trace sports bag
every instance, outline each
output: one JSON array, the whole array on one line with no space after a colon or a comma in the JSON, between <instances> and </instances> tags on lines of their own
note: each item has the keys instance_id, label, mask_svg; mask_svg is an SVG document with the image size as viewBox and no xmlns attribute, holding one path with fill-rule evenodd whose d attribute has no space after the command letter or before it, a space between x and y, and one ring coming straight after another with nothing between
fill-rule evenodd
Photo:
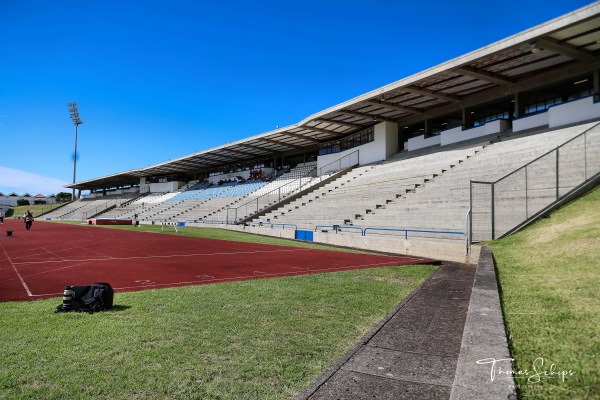
<instances>
[{"instance_id":1,"label":"sports bag","mask_svg":"<svg viewBox=\"0 0 600 400\"><path fill-rule=\"evenodd\" d=\"M69 312L71 311L92 313L113 308L114 289L108 283L100 282L87 285L65 286L63 297L63 303L56 308L55 313L62 312Z\"/></svg>"}]
</instances>

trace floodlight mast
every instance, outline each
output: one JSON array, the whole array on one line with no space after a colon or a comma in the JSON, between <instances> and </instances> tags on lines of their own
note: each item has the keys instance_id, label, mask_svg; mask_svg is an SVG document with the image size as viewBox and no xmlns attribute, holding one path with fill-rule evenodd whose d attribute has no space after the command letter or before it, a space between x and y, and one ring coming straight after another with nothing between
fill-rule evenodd
<instances>
[{"instance_id":1,"label":"floodlight mast","mask_svg":"<svg viewBox=\"0 0 600 400\"><path fill-rule=\"evenodd\" d=\"M76 181L76 172L77 150L78 130L78 126L84 122L80 119L77 104L77 102L72 102L68 104L70 116L75 126L75 136L74 153L73 180L74 185ZM75 188L72 189L72 201L76 200L75 199Z\"/></svg>"}]
</instances>

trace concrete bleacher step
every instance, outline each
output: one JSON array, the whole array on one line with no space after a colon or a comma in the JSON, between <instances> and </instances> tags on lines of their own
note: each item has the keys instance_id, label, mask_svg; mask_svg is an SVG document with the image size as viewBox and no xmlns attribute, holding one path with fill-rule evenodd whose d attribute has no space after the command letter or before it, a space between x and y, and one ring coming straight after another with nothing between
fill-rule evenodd
<instances>
[{"instance_id":1,"label":"concrete bleacher step","mask_svg":"<svg viewBox=\"0 0 600 400\"><path fill-rule=\"evenodd\" d=\"M517 140L511 140L490 145L478 146L476 150L446 164L410 187L393 188L395 182L401 181L411 174L416 174L421 166L429 168L429 163L419 161L417 167L404 166L404 159L370 168L374 175L366 174L372 178L363 180L362 171L342 188L339 183L327 187L327 196L322 195L309 201L306 198L295 204L294 212L281 217L281 222L292 221L304 224L332 222L337 225L341 206L344 214L357 216L354 221L348 217L344 222L361 224L366 221L368 225L393 227L407 224L420 228L446 227L450 230L464 230L464 215L468 206L469 179L484 180L493 180L495 175L504 173L512 170L540 154L541 150L522 144ZM502 192L497 190L503 199L519 199L519 186L505 185ZM530 191L535 187L530 183ZM502 211L499 205L496 212ZM516 160L510 160L514 154ZM509 206L505 212L511 212Z\"/></svg>"}]
</instances>

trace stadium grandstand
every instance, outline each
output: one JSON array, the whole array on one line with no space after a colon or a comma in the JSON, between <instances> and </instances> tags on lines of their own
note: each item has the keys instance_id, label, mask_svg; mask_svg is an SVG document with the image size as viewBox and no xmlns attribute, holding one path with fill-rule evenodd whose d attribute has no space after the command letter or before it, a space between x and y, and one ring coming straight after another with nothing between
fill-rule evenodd
<instances>
[{"instance_id":1,"label":"stadium grandstand","mask_svg":"<svg viewBox=\"0 0 600 400\"><path fill-rule=\"evenodd\" d=\"M74 183L65 187L78 190L80 199L44 216L48 219L136 219L143 224L174 224L190 226L214 226L282 237L461 261L469 258L472 243L499 238L548 213L553 208L597 184L600 171L600 6L598 2L306 117L299 123L151 166Z\"/></svg>"}]
</instances>

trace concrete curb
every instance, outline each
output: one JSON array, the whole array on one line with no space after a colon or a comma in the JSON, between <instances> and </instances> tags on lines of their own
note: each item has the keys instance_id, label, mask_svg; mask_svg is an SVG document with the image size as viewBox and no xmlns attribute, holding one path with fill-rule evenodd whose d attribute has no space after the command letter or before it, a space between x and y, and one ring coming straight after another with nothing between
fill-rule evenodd
<instances>
[{"instance_id":1,"label":"concrete curb","mask_svg":"<svg viewBox=\"0 0 600 400\"><path fill-rule=\"evenodd\" d=\"M499 294L493 256L489 247L485 246L481 249L479 261L477 267L463 334L460 353L450 398L454 400L487 399L517 399L514 380L512 375L503 373L502 376L494 375L501 367L503 372L512 370L511 365L512 360L509 352Z\"/></svg>"}]
</instances>

